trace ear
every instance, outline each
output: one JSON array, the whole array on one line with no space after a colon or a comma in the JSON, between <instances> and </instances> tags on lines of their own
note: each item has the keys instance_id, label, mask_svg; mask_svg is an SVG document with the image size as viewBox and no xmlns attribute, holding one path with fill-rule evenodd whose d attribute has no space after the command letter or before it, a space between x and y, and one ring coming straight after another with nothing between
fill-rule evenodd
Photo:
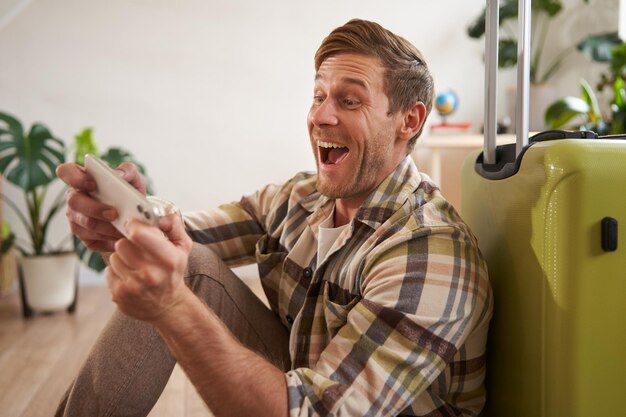
<instances>
[{"instance_id":1,"label":"ear","mask_svg":"<svg viewBox=\"0 0 626 417\"><path fill-rule=\"evenodd\" d=\"M403 119L398 128L397 136L400 141L407 141L418 133L424 123L426 116L426 106L421 102L416 102L409 108L403 112Z\"/></svg>"}]
</instances>

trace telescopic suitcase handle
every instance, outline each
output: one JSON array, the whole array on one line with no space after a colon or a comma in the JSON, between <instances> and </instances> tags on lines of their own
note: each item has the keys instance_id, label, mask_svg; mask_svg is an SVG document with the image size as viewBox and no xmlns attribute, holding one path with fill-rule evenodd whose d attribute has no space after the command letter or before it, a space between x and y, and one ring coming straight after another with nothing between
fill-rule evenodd
<instances>
[{"instance_id":1,"label":"telescopic suitcase handle","mask_svg":"<svg viewBox=\"0 0 626 417\"><path fill-rule=\"evenodd\" d=\"M486 0L487 4L486 11L486 27L485 46L486 52L485 63L486 67L485 78L484 152L483 164L496 164L497 100L498 49L499 29L499 0ZM528 145L529 131L529 92L530 70L531 0L519 0L518 25L519 25L518 34L517 85L516 118L516 156L520 155L524 147Z\"/></svg>"}]
</instances>

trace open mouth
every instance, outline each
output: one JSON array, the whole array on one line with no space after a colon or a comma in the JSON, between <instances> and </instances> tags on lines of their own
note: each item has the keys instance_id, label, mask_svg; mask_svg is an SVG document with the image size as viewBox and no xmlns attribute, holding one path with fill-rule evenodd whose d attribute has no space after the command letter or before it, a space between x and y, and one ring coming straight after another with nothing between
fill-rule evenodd
<instances>
[{"instance_id":1,"label":"open mouth","mask_svg":"<svg viewBox=\"0 0 626 417\"><path fill-rule=\"evenodd\" d=\"M330 142L318 141L318 145L320 160L320 162L326 165L335 165L340 163L346 157L349 152L348 148L342 145L335 143Z\"/></svg>"}]
</instances>

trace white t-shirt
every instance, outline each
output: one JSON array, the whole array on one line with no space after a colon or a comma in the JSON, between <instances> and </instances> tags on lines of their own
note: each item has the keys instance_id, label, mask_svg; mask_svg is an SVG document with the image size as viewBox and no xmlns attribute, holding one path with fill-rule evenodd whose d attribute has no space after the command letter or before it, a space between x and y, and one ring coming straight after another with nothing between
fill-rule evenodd
<instances>
[{"instance_id":1,"label":"white t-shirt","mask_svg":"<svg viewBox=\"0 0 626 417\"><path fill-rule=\"evenodd\" d=\"M317 265L318 267L325 259L329 251L337 240L339 236L345 228L349 226L349 223L339 227L334 227L334 209L329 216L325 220L320 223L318 231L318 244Z\"/></svg>"}]
</instances>

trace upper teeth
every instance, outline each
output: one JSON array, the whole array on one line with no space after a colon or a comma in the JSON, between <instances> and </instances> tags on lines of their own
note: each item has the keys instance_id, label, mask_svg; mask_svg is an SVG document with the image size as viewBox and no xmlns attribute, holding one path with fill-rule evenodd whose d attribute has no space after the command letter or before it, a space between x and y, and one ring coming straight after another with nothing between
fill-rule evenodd
<instances>
[{"instance_id":1,"label":"upper teeth","mask_svg":"<svg viewBox=\"0 0 626 417\"><path fill-rule=\"evenodd\" d=\"M321 147L326 148L343 148L344 146L339 144L328 142L318 141L318 145Z\"/></svg>"}]
</instances>

